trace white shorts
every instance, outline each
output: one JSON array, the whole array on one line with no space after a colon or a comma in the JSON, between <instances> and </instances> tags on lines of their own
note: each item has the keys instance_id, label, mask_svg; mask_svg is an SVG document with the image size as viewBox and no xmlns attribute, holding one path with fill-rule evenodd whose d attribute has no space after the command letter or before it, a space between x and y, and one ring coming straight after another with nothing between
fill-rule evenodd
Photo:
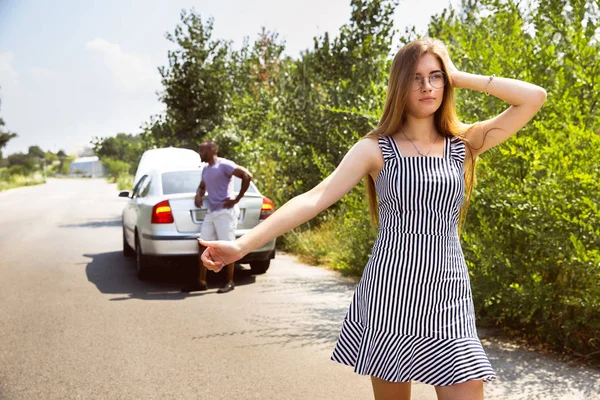
<instances>
[{"instance_id":1,"label":"white shorts","mask_svg":"<svg viewBox=\"0 0 600 400\"><path fill-rule=\"evenodd\" d=\"M200 237L201 239L209 241L220 240L234 241L236 239L235 232L237 226L239 214L239 208L236 204L234 207L227 209L223 209L216 211L208 211L202 223Z\"/></svg>"}]
</instances>

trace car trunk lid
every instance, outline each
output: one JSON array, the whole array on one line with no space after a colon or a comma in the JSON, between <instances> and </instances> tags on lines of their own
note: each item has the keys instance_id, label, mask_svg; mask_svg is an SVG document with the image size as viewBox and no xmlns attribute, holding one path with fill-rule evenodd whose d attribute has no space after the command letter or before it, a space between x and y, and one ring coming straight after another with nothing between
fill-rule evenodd
<instances>
[{"instance_id":1,"label":"car trunk lid","mask_svg":"<svg viewBox=\"0 0 600 400\"><path fill-rule=\"evenodd\" d=\"M201 230L201 226L207 211L205 208L197 208L194 203L195 194L181 194L179 195L173 195L166 197L168 198L175 224L178 232L183 233L199 233ZM251 195L247 194L242 198L238 204L240 211L237 229L249 229L256 225L259 219L262 202L262 196Z\"/></svg>"}]
</instances>

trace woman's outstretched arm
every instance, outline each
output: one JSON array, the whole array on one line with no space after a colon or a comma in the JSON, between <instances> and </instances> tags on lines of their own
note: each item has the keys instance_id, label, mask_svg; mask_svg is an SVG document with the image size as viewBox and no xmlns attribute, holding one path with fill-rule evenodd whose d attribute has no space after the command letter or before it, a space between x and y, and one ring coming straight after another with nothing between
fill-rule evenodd
<instances>
[{"instance_id":1,"label":"woman's outstretched arm","mask_svg":"<svg viewBox=\"0 0 600 400\"><path fill-rule=\"evenodd\" d=\"M337 201L346 194L367 174L376 175L379 171L383 162L382 156L376 140L370 139L363 139L354 145L349 151L334 172L312 189L290 200L268 218L243 236L233 242L221 241L204 241L199 239L200 244L207 247L201 258L208 269L219 271L222 267L239 259L254 249L259 247L271 240L311 219Z\"/></svg>"}]
</instances>

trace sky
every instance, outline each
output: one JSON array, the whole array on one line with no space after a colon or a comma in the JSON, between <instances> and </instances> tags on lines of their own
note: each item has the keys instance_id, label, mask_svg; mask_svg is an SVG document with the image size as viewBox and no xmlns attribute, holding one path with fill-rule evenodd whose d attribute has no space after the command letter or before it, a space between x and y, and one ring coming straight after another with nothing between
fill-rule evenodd
<instances>
[{"instance_id":1,"label":"sky","mask_svg":"<svg viewBox=\"0 0 600 400\"><path fill-rule=\"evenodd\" d=\"M180 21L180 10L194 8L204 19L214 18L213 39L231 40L235 49L239 48L245 36L254 41L263 26L268 30L277 32L286 43L286 54L297 59L301 52L312 47L314 37L327 33L336 37L340 27L350 20L350 0L113 0L0 0L0 116L6 124L5 129L18 134L2 151L5 156L17 152L27 152L30 146L39 145L43 150L55 152L61 149L72 155L89 144L93 137L109 137L121 132L136 134L141 131L140 126L154 115L165 111L156 94L162 89L158 67L168 65L167 53L174 45L165 38L165 32L172 32ZM401 0L394 14L394 26L403 33L405 27L414 25L419 33L425 33L431 16L441 12L450 5L450 0Z\"/></svg>"}]
</instances>

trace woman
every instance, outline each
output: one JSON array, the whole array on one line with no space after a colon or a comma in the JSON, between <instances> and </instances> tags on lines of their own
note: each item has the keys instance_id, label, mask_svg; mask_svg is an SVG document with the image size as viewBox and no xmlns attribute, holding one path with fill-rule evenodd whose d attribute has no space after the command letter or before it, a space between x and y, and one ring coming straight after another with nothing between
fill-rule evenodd
<instances>
[{"instance_id":1,"label":"woman","mask_svg":"<svg viewBox=\"0 0 600 400\"><path fill-rule=\"evenodd\" d=\"M379 234L343 324L332 359L353 367L357 373L371 376L375 399L409 399L412 380L434 385L439 399L483 400L483 382L493 380L495 375L478 339L468 273L460 246L458 224L468 204L473 181L474 161L478 155L506 140L524 126L542 106L547 95L543 88L517 80L471 74L456 70L442 42L424 38L404 46L394 58L383 115L378 126L350 149L334 172L313 189L289 201L268 219L235 242L199 242L207 248L202 257L203 263L214 272L272 239L311 219L350 191L363 177L367 177L372 217L379 215ZM467 126L460 123L456 117L453 88L478 90L497 97L511 105L506 111L491 119Z\"/></svg>"}]
</instances>

